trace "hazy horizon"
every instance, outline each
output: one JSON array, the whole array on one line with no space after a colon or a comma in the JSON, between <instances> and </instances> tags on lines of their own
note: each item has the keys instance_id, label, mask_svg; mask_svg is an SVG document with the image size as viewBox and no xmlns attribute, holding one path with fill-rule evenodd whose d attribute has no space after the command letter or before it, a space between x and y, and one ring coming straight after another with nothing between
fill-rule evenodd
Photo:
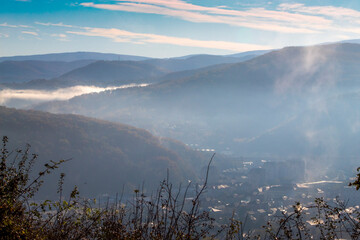
<instances>
[{"instance_id":1,"label":"hazy horizon","mask_svg":"<svg viewBox=\"0 0 360 240\"><path fill-rule=\"evenodd\" d=\"M3 138L1 168L2 196L6 196L5 207L31 215L22 234L27 234L33 216L39 217L36 226L59 224L62 237L74 232L66 226L85 226L83 238L138 238L143 230L168 229L164 239L183 238L199 239L207 234L193 235L190 230L204 227L213 232L212 225L220 227L224 235L236 233L238 238L247 238L246 229L255 234L264 233L265 239L275 237L270 230L277 221L286 233L296 237L314 239L339 236L337 231L351 233L342 221L348 218L354 237L359 235L359 196L348 184L359 187L360 119L360 1L307 0L233 0L3 0L0 10L0 133ZM91 208L78 212L72 202L82 200ZM108 229L116 235L96 234L90 227L100 224L99 233ZM55 170L47 177L41 190L37 193L38 179ZM59 199L58 203L31 204L40 199ZM137 217L132 220L125 215L131 204ZM108 215L107 208L113 204L123 210ZM176 224L181 222L189 225L186 235ZM81 196L65 201L64 196L75 194L78 188ZM162 238L157 230L143 238ZM326 211L332 205L345 207L335 209L336 215ZM0 226L0 231L7 232L7 222L17 222L11 219ZM331 232L311 235L322 227ZM33 212L32 207L43 210L40 215ZM326 220L322 222L320 210L325 211ZM88 199L98 200L93 209ZM55 162L65 158L58 170ZM138 204L147 208L144 214ZM28 186L27 180L37 179Z\"/></svg>"}]
</instances>

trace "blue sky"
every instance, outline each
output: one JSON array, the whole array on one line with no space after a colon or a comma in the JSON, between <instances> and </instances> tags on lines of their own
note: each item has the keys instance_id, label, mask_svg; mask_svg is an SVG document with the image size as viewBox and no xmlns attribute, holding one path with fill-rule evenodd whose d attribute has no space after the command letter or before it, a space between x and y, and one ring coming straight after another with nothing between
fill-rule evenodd
<instances>
[{"instance_id":1,"label":"blue sky","mask_svg":"<svg viewBox=\"0 0 360 240\"><path fill-rule=\"evenodd\" d=\"M73 0L1 0L0 15L0 56L26 55L59 52L88 51L105 52L156 57L169 57L200 53L217 54L226 54L254 50L278 48L286 46L305 45L360 38L360 0L340 0L273 1L247 0L243 1L227 0Z\"/></svg>"}]
</instances>

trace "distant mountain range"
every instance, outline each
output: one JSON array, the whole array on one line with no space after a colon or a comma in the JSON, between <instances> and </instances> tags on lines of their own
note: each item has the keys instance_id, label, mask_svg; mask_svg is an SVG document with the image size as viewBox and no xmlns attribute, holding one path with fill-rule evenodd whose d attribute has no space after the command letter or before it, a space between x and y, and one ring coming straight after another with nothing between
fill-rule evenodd
<instances>
[{"instance_id":1,"label":"distant mountain range","mask_svg":"<svg viewBox=\"0 0 360 240\"><path fill-rule=\"evenodd\" d=\"M346 121L359 122L360 111L352 107L360 91L360 45L344 43L304 47L290 47L270 52L244 62L211 66L201 69L175 73L161 77L161 82L141 89L125 89L77 97L65 102L56 102L40 105L39 109L55 112L74 112L90 116L94 116L114 121L118 121L149 129L161 135L173 137L187 143L196 143L221 150L230 149L240 154L259 156L269 155L296 156L319 154L326 154L329 149L338 149L334 155L357 154L346 150L350 140L357 141L357 129L352 133ZM342 136L348 140L331 148L330 137L325 132L332 132L334 136ZM328 114L338 116L341 108L347 118L340 121L325 120ZM347 130L343 132L342 124L346 125Z\"/></svg>"},{"instance_id":2,"label":"distant mountain range","mask_svg":"<svg viewBox=\"0 0 360 240\"><path fill-rule=\"evenodd\" d=\"M90 84L101 86L112 84L122 85L131 82L145 82L150 83L156 81L155 78L166 73L202 68L207 67L212 65L241 62L252 58L264 52L258 51L231 56L201 55L186 56L181 58L155 59L133 56L112 54L92 53L85 52L26 56L6 57L0 58L0 82L4 87L15 88L52 88L64 86L73 86L77 84ZM148 75L144 74L144 71L148 71ZM32 82L28 81L35 80Z\"/></svg>"},{"instance_id":3,"label":"distant mountain range","mask_svg":"<svg viewBox=\"0 0 360 240\"><path fill-rule=\"evenodd\" d=\"M191 56L184 58L180 58L158 59L150 59L144 61L150 64L156 66L169 72L175 72L180 71L197 69L206 67L219 64L234 63L245 61L257 55L245 55L242 57L229 56L207 55L197 55Z\"/></svg>"},{"instance_id":4,"label":"distant mountain range","mask_svg":"<svg viewBox=\"0 0 360 240\"><path fill-rule=\"evenodd\" d=\"M203 166L207 159L171 138L176 139L202 151L214 151L235 156L248 156L263 159L305 159L310 173L312 168L324 175L330 165L344 166L343 162L356 161L360 153L358 146L360 142L360 87L360 44L350 43L336 43L304 47L288 47L268 52L258 51L225 56L197 55L166 59L110 60L78 60L74 62L57 62L33 60L25 61L5 61L0 64L0 79L12 79L2 87L40 89L45 92L50 89L79 85L111 86L132 83L152 83L145 87L112 90L78 96L66 101L56 101L39 104L34 109L57 113L74 113L89 116L61 115L39 112L0 108L0 132L14 140L15 146L28 141L33 146L33 150L41 155L41 163L48 159L73 158L64 168L70 178L69 183L76 184L88 195L99 191L113 193L118 191L118 181L134 189L141 180L153 185L159 181L168 167L176 182L196 178L196 172ZM16 82L27 76L37 79L23 83ZM167 137L159 138L153 135ZM94 117L102 120L87 118Z\"/></svg>"},{"instance_id":5,"label":"distant mountain range","mask_svg":"<svg viewBox=\"0 0 360 240\"><path fill-rule=\"evenodd\" d=\"M276 50L274 49L272 50L259 50L249 51L233 54L227 55L225 56L230 57L241 58L245 60L246 57L247 59L248 60L256 56L259 56L270 52Z\"/></svg>"},{"instance_id":6,"label":"distant mountain range","mask_svg":"<svg viewBox=\"0 0 360 240\"><path fill-rule=\"evenodd\" d=\"M115 54L109 53L87 52L70 52L68 53L60 53L42 54L36 55L18 56L4 57L0 57L0 62L9 61L27 61L31 60L42 61L57 61L70 62L82 60L95 60L118 61L137 61L149 59L146 57L127 55Z\"/></svg>"},{"instance_id":7,"label":"distant mountain range","mask_svg":"<svg viewBox=\"0 0 360 240\"><path fill-rule=\"evenodd\" d=\"M98 61L88 65L71 71L63 75L58 78L53 80L49 80L49 82L57 82L66 86L79 85L112 86L128 84L133 83L152 83L154 78L158 77L167 73L166 71L148 63L140 61L135 62L133 61Z\"/></svg>"},{"instance_id":8,"label":"distant mountain range","mask_svg":"<svg viewBox=\"0 0 360 240\"><path fill-rule=\"evenodd\" d=\"M71 62L47 61L29 60L24 61L8 61L0 62L0 83L17 83L24 82L36 79L49 79L54 78L66 73L75 69L80 68L94 62L94 60L79 60Z\"/></svg>"},{"instance_id":9,"label":"distant mountain range","mask_svg":"<svg viewBox=\"0 0 360 240\"><path fill-rule=\"evenodd\" d=\"M0 107L0 130L1 136L9 136L9 148L22 148L27 143L31 144L31 152L39 154L39 160L35 166L34 175L40 170L46 161L72 158L70 162L64 163L51 180L51 184L46 187L46 192L56 195L57 181L60 172L66 172L66 189L70 190L76 184L85 196L108 193L113 195L122 191L124 185L127 190L137 188L144 183L147 189L157 187L159 182L166 177L168 168L173 183L186 181L190 179L196 179L196 169L200 167L204 158L181 143L168 139L154 137L147 131L122 124L117 124L75 115L57 115L35 111L26 111Z\"/></svg>"},{"instance_id":10,"label":"distant mountain range","mask_svg":"<svg viewBox=\"0 0 360 240\"><path fill-rule=\"evenodd\" d=\"M305 47L289 47L269 52L250 52L233 56L196 55L167 59L151 59L136 61L97 61L70 71L53 79L31 81L17 86L48 89L82 84L102 86L131 83L152 83L149 87L115 90L94 94L84 95L65 101L52 102L38 105L37 109L58 113L75 113L128 124L147 129L158 135L174 138L186 143L195 143L205 148L213 148L219 151L230 152L252 156L271 156L275 154L285 156L300 156L317 152L325 153L331 144L325 141L314 143L312 138L324 136L327 141L331 138L324 133L331 132L348 140L338 146L337 154L356 154L356 151L346 150L351 141L357 141L358 110L352 107L357 104L356 99L360 90L360 44L337 43ZM337 116L342 111L346 111L347 119L353 123L348 123L343 120L326 119L327 115ZM351 125L354 133L349 130L342 131L341 124L347 127ZM250 56L250 60L242 61L240 58Z\"/></svg>"}]
</instances>

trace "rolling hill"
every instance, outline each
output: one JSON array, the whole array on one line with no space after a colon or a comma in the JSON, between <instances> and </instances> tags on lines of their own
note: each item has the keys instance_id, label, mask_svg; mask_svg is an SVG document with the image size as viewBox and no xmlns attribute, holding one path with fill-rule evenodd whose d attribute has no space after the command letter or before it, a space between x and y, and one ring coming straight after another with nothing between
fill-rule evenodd
<instances>
[{"instance_id":1,"label":"rolling hill","mask_svg":"<svg viewBox=\"0 0 360 240\"><path fill-rule=\"evenodd\" d=\"M151 65L143 62L125 61L98 61L84 67L76 69L67 73L52 81L56 81L65 85L94 85L98 86L111 85L120 85L132 83L150 83L155 80L152 80L155 78L165 74L165 71Z\"/></svg>"},{"instance_id":2,"label":"rolling hill","mask_svg":"<svg viewBox=\"0 0 360 240\"><path fill-rule=\"evenodd\" d=\"M20 89L22 88L27 89L32 88L36 89L57 88L63 86L73 86L77 84L88 85L88 84L102 86L108 84L122 84L135 83L142 79L146 78L148 83L153 82L157 82L156 78L166 73L204 68L212 65L241 62L255 57L257 53L249 55L245 53L239 57L222 56L212 55L197 55L180 58L150 59L139 57L122 55L80 52L80 53L49 54L45 55L21 56L10 58L0 58L0 83L3 83L3 87ZM68 62L75 59L81 59L76 61ZM32 59L30 60L21 60L23 59Z\"/></svg>"},{"instance_id":3,"label":"rolling hill","mask_svg":"<svg viewBox=\"0 0 360 240\"><path fill-rule=\"evenodd\" d=\"M80 85L87 86L97 86L101 87L108 86L117 86L129 84L150 83L154 82L159 77L168 73L163 70L152 65L139 61L96 61L68 72L58 77L51 79L35 79L27 82L19 83L8 83L2 84L2 88L19 89L42 89L49 90Z\"/></svg>"},{"instance_id":4,"label":"rolling hill","mask_svg":"<svg viewBox=\"0 0 360 240\"><path fill-rule=\"evenodd\" d=\"M163 69L168 72L173 72L189 70L197 69L219 64L234 63L241 62L248 59L239 58L235 57L224 56L212 55L195 55L184 58L180 58L158 59L153 59L145 60L145 62ZM249 57L250 59L253 55Z\"/></svg>"},{"instance_id":5,"label":"rolling hill","mask_svg":"<svg viewBox=\"0 0 360 240\"><path fill-rule=\"evenodd\" d=\"M93 60L82 60L70 62L50 61L27 60L25 61L6 61L0 62L0 83L18 83L32 80L37 79L49 79L57 77L70 71L87 65L93 62Z\"/></svg>"},{"instance_id":6,"label":"rolling hill","mask_svg":"<svg viewBox=\"0 0 360 240\"><path fill-rule=\"evenodd\" d=\"M56 102L40 105L39 109L55 112L74 112L110 120L123 122L148 129L161 135L175 138L187 143L197 143L203 146L214 148L220 151L228 149L239 154L251 156L265 156L276 155L297 157L315 153L327 154L328 149L338 149L337 154L346 154L346 146L348 142L331 147L334 142L318 142L315 148L311 138L315 132L323 136L327 131L341 133L343 123L348 128L350 123L344 120L340 121L329 120L320 128L319 121L327 116L338 116L337 112L341 109L346 110L347 118L354 122L358 122L359 111L352 107L357 94L360 90L360 49L359 44L331 44L308 47L290 47L271 52L242 63L217 65L203 69L188 71L184 74L173 73L162 78L163 82L139 89L125 89L77 97L65 102ZM356 140L356 131L346 131L346 141ZM340 101L339 96L352 96L346 100ZM287 126L292 126L291 130L283 131ZM329 136L323 139L330 140Z\"/></svg>"},{"instance_id":7,"label":"rolling hill","mask_svg":"<svg viewBox=\"0 0 360 240\"><path fill-rule=\"evenodd\" d=\"M43 112L19 110L0 107L0 132L2 136L8 136L11 144L10 148L23 146L27 143L31 144L31 151L40 155L36 169L39 170L44 162L51 160L73 159L64 164L51 181L52 184L45 188L49 192L56 194L56 188L57 178L61 171L66 173L66 187L69 191L72 186L77 185L85 196L91 196L104 193L114 194L121 191L122 187L133 189L138 187L144 182L148 189L158 185L158 182L164 178L168 168L174 183L196 178L195 177L196 166L204 159L199 154L194 152L179 142L167 139L154 137L147 131L122 124L113 123L76 115L57 115ZM51 192L49 188L53 188Z\"/></svg>"}]
</instances>

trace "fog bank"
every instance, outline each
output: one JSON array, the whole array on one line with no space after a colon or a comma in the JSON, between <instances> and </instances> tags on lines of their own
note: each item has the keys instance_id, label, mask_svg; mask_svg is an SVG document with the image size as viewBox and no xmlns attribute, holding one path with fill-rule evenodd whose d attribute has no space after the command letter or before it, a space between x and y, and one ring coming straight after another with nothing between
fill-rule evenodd
<instances>
[{"instance_id":1,"label":"fog bank","mask_svg":"<svg viewBox=\"0 0 360 240\"><path fill-rule=\"evenodd\" d=\"M6 89L0 90L0 105L4 105L10 107L25 107L29 105L48 101L59 100L67 100L76 96L92 93L97 93L109 90L121 89L135 87L143 87L149 84L128 84L126 85L107 87L85 86L81 85L53 90L45 90L23 89Z\"/></svg>"}]
</instances>

